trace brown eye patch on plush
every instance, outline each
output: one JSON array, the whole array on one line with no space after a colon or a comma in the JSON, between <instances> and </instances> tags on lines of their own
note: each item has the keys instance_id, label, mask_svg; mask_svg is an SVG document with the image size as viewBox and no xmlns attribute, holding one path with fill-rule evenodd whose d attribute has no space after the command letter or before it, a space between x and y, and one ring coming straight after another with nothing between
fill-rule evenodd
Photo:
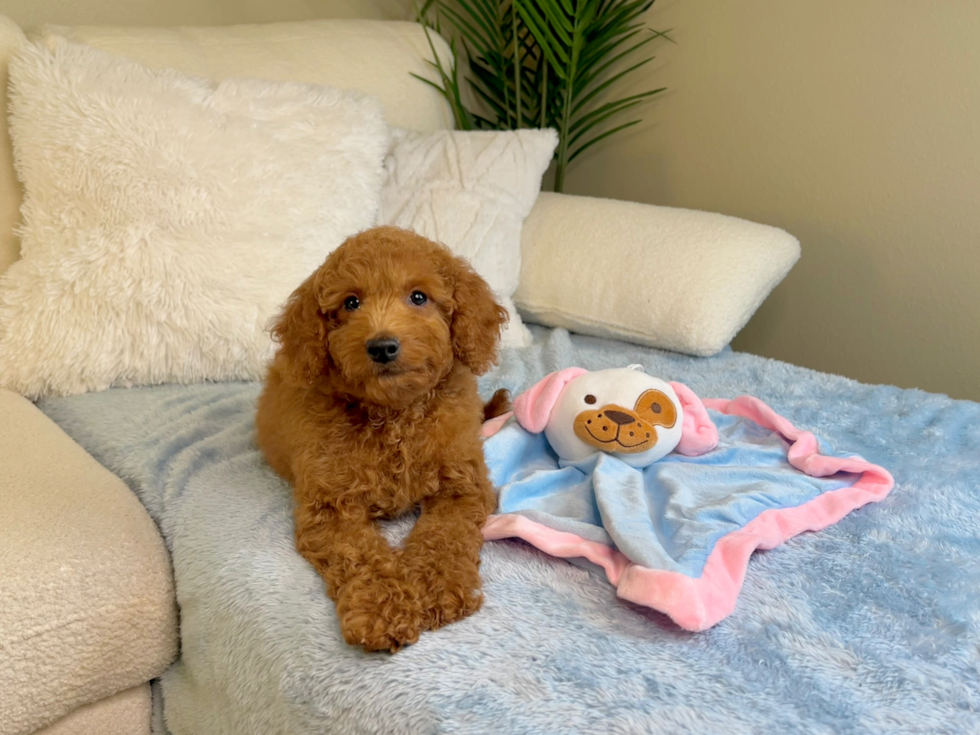
<instances>
[{"instance_id":1,"label":"brown eye patch on plush","mask_svg":"<svg viewBox=\"0 0 980 735\"><path fill-rule=\"evenodd\" d=\"M675 425L677 416L676 408L668 396L660 390L650 389L641 394L635 403L634 410L638 415L644 418L652 424L671 428Z\"/></svg>"}]
</instances>

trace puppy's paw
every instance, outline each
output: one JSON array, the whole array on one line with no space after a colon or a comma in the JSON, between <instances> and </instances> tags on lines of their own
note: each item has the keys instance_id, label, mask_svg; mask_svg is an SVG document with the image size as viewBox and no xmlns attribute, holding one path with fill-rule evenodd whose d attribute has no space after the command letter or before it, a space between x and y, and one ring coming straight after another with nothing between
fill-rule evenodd
<instances>
[{"instance_id":1,"label":"puppy's paw","mask_svg":"<svg viewBox=\"0 0 980 735\"><path fill-rule=\"evenodd\" d=\"M483 604L483 594L478 590L465 592L459 591L447 591L434 598L425 610L428 628L434 630L462 619L478 611Z\"/></svg>"},{"instance_id":2,"label":"puppy's paw","mask_svg":"<svg viewBox=\"0 0 980 735\"><path fill-rule=\"evenodd\" d=\"M415 643L425 626L426 619L417 590L404 582L392 578L358 579L351 580L341 588L337 601L337 611L342 633L348 644L361 646L368 651L385 651L396 652L405 645Z\"/></svg>"},{"instance_id":3,"label":"puppy's paw","mask_svg":"<svg viewBox=\"0 0 980 735\"><path fill-rule=\"evenodd\" d=\"M483 602L480 577L477 568L439 570L434 568L416 567L413 576L417 586L422 590L422 605L426 620L426 627L434 630L467 617L479 610Z\"/></svg>"}]
</instances>

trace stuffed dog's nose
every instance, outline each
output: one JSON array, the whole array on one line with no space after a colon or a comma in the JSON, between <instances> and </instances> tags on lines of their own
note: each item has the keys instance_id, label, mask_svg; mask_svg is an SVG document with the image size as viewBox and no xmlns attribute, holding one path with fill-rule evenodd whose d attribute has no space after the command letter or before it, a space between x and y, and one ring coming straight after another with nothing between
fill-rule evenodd
<instances>
[{"instance_id":1,"label":"stuffed dog's nose","mask_svg":"<svg viewBox=\"0 0 980 735\"><path fill-rule=\"evenodd\" d=\"M397 358L400 351L400 342L395 338L386 337L386 338L371 339L366 342L366 350L373 361L380 364L384 364L393 361Z\"/></svg>"},{"instance_id":2,"label":"stuffed dog's nose","mask_svg":"<svg viewBox=\"0 0 980 735\"><path fill-rule=\"evenodd\" d=\"M618 425L622 425L629 424L635 421L634 417L626 413L614 410L605 410L603 414Z\"/></svg>"}]
</instances>

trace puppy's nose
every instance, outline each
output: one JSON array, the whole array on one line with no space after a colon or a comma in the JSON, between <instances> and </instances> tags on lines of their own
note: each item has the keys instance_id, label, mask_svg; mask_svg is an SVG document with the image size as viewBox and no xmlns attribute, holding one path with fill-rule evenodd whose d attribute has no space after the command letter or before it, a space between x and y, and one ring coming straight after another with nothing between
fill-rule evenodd
<instances>
[{"instance_id":1,"label":"puppy's nose","mask_svg":"<svg viewBox=\"0 0 980 735\"><path fill-rule=\"evenodd\" d=\"M367 341L366 348L369 355L373 361L380 364L384 364L392 361L396 359L400 351L400 342L395 338L386 337L384 338L372 339Z\"/></svg>"},{"instance_id":2,"label":"puppy's nose","mask_svg":"<svg viewBox=\"0 0 980 735\"><path fill-rule=\"evenodd\" d=\"M603 414L618 425L622 425L631 423L635 420L634 417L626 413L614 410L605 410Z\"/></svg>"}]
</instances>

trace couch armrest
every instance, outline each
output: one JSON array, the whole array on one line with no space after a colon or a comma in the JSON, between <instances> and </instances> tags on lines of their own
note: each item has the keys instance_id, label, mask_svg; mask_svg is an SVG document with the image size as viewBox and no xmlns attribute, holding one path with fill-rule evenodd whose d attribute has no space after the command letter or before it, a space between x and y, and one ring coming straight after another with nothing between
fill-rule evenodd
<instances>
[{"instance_id":1,"label":"couch armrest","mask_svg":"<svg viewBox=\"0 0 980 735\"><path fill-rule=\"evenodd\" d=\"M513 300L530 322L697 355L710 355L724 349L799 258L799 241L780 229L718 214L613 200L542 192L523 227L521 279Z\"/></svg>"},{"instance_id":2,"label":"couch armrest","mask_svg":"<svg viewBox=\"0 0 980 735\"><path fill-rule=\"evenodd\" d=\"M0 717L0 734L27 733L54 721L78 707L142 683L161 674L177 653L176 608L169 557L154 523L125 483L100 465L29 401L7 390L0 390Z\"/></svg>"}]
</instances>

